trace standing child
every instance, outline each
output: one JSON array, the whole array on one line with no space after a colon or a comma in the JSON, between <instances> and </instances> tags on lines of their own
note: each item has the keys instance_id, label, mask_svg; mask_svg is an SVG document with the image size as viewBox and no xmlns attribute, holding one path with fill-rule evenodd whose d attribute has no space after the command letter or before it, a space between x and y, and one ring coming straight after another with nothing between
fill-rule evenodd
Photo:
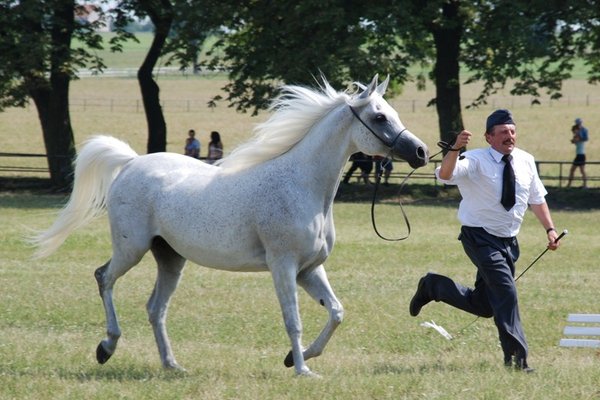
<instances>
[{"instance_id":1,"label":"standing child","mask_svg":"<svg viewBox=\"0 0 600 400\"><path fill-rule=\"evenodd\" d=\"M576 170L578 167L581 171L583 182L583 188L587 188L587 177L585 171L586 158L585 151L585 143L588 139L588 130L582 124L582 118L577 118L572 128L572 136L571 143L575 144L576 154L572 164L568 180L567 187L570 187Z\"/></svg>"}]
</instances>

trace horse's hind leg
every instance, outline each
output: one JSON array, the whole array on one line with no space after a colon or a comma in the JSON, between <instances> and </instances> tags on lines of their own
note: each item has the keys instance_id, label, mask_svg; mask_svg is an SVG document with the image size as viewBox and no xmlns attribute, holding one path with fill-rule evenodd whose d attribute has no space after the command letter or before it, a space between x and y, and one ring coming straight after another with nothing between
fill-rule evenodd
<instances>
[{"instance_id":1,"label":"horse's hind leg","mask_svg":"<svg viewBox=\"0 0 600 400\"><path fill-rule=\"evenodd\" d=\"M341 304L335 295L328 281L324 267L321 265L310 271L303 271L298 277L298 284L305 289L310 296L321 304L328 310L329 316L327 323L316 340L303 352L304 358L306 360L320 355L336 329L342 321L344 312ZM284 362L287 367L294 366L294 360L290 351Z\"/></svg>"},{"instance_id":2,"label":"horse's hind leg","mask_svg":"<svg viewBox=\"0 0 600 400\"><path fill-rule=\"evenodd\" d=\"M107 338L102 341L98 346L96 352L96 356L98 363L103 364L111 357L115 350L120 334L120 330L114 306L112 303L112 293L107 296L105 294L105 281L104 277L110 261L97 269L94 274L96 280L98 284L100 297L102 298L106 315L107 331Z\"/></svg>"},{"instance_id":3,"label":"horse's hind leg","mask_svg":"<svg viewBox=\"0 0 600 400\"><path fill-rule=\"evenodd\" d=\"M97 346L96 356L97 360L100 364L104 364L114 354L121 332L116 312L113 301L113 288L117 279L124 274L141 259L141 255L130 262L125 262L113 253L113 258L104 265L96 270L94 274L98 284L99 289L99 293L102 299L105 311L107 331L107 337Z\"/></svg>"},{"instance_id":4,"label":"horse's hind leg","mask_svg":"<svg viewBox=\"0 0 600 400\"><path fill-rule=\"evenodd\" d=\"M157 278L153 292L147 304L147 309L149 320L152 325L156 341L163 366L166 368L183 370L176 361L172 351L166 328L166 322L169 300L176 289L186 260L174 250L164 239L158 237L153 240L151 249L158 265Z\"/></svg>"}]
</instances>

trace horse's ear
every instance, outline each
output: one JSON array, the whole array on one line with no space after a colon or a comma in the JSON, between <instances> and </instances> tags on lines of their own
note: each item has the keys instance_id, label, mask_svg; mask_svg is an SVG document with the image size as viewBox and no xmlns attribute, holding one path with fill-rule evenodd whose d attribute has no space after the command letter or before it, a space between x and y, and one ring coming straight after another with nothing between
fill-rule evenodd
<instances>
[{"instance_id":1,"label":"horse's ear","mask_svg":"<svg viewBox=\"0 0 600 400\"><path fill-rule=\"evenodd\" d=\"M373 78L371 82L360 95L359 98L364 99L364 98L368 98L376 89L377 91L378 78L378 74L376 74Z\"/></svg>"},{"instance_id":2,"label":"horse's ear","mask_svg":"<svg viewBox=\"0 0 600 400\"><path fill-rule=\"evenodd\" d=\"M380 94L382 96L384 95L387 89L390 79L389 73L385 80L376 88L376 92Z\"/></svg>"}]
</instances>

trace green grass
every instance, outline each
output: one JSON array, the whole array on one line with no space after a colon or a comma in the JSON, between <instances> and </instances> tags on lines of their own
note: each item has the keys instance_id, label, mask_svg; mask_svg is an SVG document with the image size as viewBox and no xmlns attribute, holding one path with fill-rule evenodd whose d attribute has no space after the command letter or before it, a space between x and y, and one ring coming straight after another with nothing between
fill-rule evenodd
<instances>
[{"instance_id":1,"label":"green grass","mask_svg":"<svg viewBox=\"0 0 600 400\"><path fill-rule=\"evenodd\" d=\"M137 70L145 58L153 40L153 33L147 32L134 33L139 42L131 40L123 43L123 47L121 52L110 52L108 41L116 35L113 33L99 33L103 37L104 45L104 49L95 51L95 54L101 57L108 68L133 68ZM206 41L200 53L199 57L200 61L206 58L206 53L216 41L216 37L209 37ZM162 56L159 61L158 66L163 65L168 61L169 56ZM77 41L73 44L77 46Z\"/></svg>"},{"instance_id":2,"label":"green grass","mask_svg":"<svg viewBox=\"0 0 600 400\"><path fill-rule=\"evenodd\" d=\"M144 59L153 39L153 33L149 32L139 32L135 34L139 42L129 41L123 43L123 51L114 53L109 50L108 41L116 35L113 33L99 33L103 37L105 49L96 52L104 61L109 68L138 68ZM589 68L585 65L584 60L576 60L571 76L575 79L586 80ZM202 60L206 58L206 53L214 44L217 40L215 36L210 36L204 43L199 59ZM418 65L410 67L409 72L413 77L423 72L423 68ZM160 62L161 64L167 61L167 57L163 57ZM469 75L469 71L464 70L464 76Z\"/></svg>"},{"instance_id":3,"label":"green grass","mask_svg":"<svg viewBox=\"0 0 600 400\"><path fill-rule=\"evenodd\" d=\"M110 241L105 217L73 235L57 253L45 260L31 261L31 250L22 239L30 228L47 228L64 197L22 192L0 194L1 225L0 238L2 294L0 298L0 398L39 399L103 399L108 397L150 399L293 399L316 398L339 399L451 399L455 398L500 399L589 399L599 396L598 350L558 348L568 312L597 313L599 233L594 224L600 217L598 206L586 211L555 209L554 216L557 227L572 231L557 252L548 252L519 282L521 312L531 351L530 362L538 371L533 375L510 373L502 367L502 356L493 322L481 319L463 331L475 318L442 304L428 305L417 319L409 317L407 307L419 277L429 270L448 275L463 283L472 283L474 270L457 241L456 201L453 197L411 201L406 207L413 231L407 242L387 243L376 238L370 225L369 208L365 203L336 202L335 211L338 239L332 256L326 264L331 284L345 307L345 319L322 356L308 361L309 367L323 376L322 380L298 379L281 363L289 347L269 274L215 272L189 263L173 300L168 325L177 359L189 371L185 374L162 371L144 306L152 288L155 272L152 259L147 257L118 282L114 296L124 334L116 354L105 366L96 365L94 349L105 333L104 315L92 272L110 257ZM520 236L522 255L518 266L521 271L544 249L545 234L529 213ZM300 296L306 344L317 335L327 316L303 291ZM379 229L392 237L406 233L397 204L377 207ZM449 342L433 331L418 325L428 319L442 325L457 338Z\"/></svg>"}]
</instances>

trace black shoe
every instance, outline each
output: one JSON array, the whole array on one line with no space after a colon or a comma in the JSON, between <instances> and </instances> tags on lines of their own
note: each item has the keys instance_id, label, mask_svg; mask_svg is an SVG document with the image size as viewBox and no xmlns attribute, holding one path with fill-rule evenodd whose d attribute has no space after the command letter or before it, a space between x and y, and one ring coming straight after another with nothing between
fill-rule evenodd
<instances>
[{"instance_id":1,"label":"black shoe","mask_svg":"<svg viewBox=\"0 0 600 400\"><path fill-rule=\"evenodd\" d=\"M426 294L423 286L425 282L427 275L420 279L418 284L417 289L410 303L409 308L410 315L414 317L418 315L423 306L430 302L431 300Z\"/></svg>"}]
</instances>

